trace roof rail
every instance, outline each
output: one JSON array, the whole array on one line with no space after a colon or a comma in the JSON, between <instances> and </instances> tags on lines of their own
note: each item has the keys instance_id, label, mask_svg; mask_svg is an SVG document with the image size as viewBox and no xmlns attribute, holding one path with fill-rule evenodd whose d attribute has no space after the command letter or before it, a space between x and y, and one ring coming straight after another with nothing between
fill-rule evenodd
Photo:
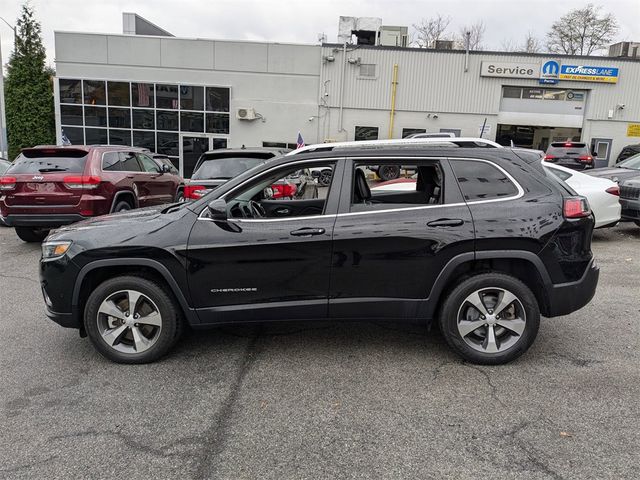
<instances>
[{"instance_id":1,"label":"roof rail","mask_svg":"<svg viewBox=\"0 0 640 480\"><path fill-rule=\"evenodd\" d=\"M420 138L360 141L326 143L310 145L291 151L286 155L294 155L302 153L311 152L331 151L335 149L369 147L373 148L378 147L408 146L453 145L460 147L467 147L504 148L499 144L490 140L482 138L470 137L454 137L450 138Z\"/></svg>"}]
</instances>

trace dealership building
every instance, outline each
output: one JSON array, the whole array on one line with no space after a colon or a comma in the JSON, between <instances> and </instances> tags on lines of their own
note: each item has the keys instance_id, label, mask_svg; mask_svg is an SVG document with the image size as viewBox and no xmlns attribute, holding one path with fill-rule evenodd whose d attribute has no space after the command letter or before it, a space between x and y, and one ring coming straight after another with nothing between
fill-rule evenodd
<instances>
[{"instance_id":1,"label":"dealership building","mask_svg":"<svg viewBox=\"0 0 640 480\"><path fill-rule=\"evenodd\" d=\"M481 136L500 143L544 150L552 141L579 140L592 146L598 166L614 163L618 152L627 144L640 143L640 58L628 56L592 57L454 50L445 44L436 49L405 48L406 27L387 27L373 21L360 28L354 22L345 38L345 17L341 17L340 42L314 45L179 38L133 14L124 14L123 34L55 32L56 79L55 84L56 124L59 143L65 138L74 144L120 144L140 146L169 155L188 178L200 153L215 148L250 146L294 146L299 131L307 144L334 141L400 138L415 132L450 132L459 136Z\"/></svg>"}]
</instances>

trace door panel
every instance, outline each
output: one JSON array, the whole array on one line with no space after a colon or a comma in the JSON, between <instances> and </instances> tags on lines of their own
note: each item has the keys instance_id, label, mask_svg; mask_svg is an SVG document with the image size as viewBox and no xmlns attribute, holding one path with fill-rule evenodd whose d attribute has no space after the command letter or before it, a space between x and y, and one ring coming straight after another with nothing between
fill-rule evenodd
<instances>
[{"instance_id":1,"label":"door panel","mask_svg":"<svg viewBox=\"0 0 640 480\"><path fill-rule=\"evenodd\" d=\"M444 205L403 206L386 210L370 210L338 215L334 230L334 239L330 296L330 316L336 318L414 318L418 313L418 308L428 296L437 277L447 263L456 255L474 251L474 230L470 212L461 196L448 164L445 160L440 160L444 178ZM352 195L347 195L345 190L340 208L341 213L350 206ZM344 182L352 183L352 173L345 175ZM357 208L379 208L376 204ZM348 164L347 171L353 170Z\"/></svg>"},{"instance_id":2,"label":"door panel","mask_svg":"<svg viewBox=\"0 0 640 480\"><path fill-rule=\"evenodd\" d=\"M327 316L333 229L336 218L342 170L338 171L329 190L323 215L254 219L231 218L225 222L201 218L195 223L189 238L187 273L192 301L203 323L247 322L274 319L300 319L323 318ZM233 204L241 197L246 201L254 197L244 198L242 192L260 192L272 181L271 177L278 171L258 175L227 200L228 211L234 211ZM308 204L307 200L292 200L281 204Z\"/></svg>"}]
</instances>

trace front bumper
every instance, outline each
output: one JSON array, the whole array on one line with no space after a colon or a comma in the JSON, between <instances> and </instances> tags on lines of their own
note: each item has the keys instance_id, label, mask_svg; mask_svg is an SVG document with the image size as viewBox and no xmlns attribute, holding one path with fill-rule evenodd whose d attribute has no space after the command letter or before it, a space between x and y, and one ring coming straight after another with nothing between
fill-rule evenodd
<instances>
[{"instance_id":1,"label":"front bumper","mask_svg":"<svg viewBox=\"0 0 640 480\"><path fill-rule=\"evenodd\" d=\"M81 327L80 323L76 317L75 319L72 313L62 313L51 310L49 306L45 305L45 311L46 315L49 319L66 328L73 328L78 329Z\"/></svg>"},{"instance_id":2,"label":"front bumper","mask_svg":"<svg viewBox=\"0 0 640 480\"><path fill-rule=\"evenodd\" d=\"M54 228L78 222L87 218L89 218L78 214L10 214L3 218L6 225L14 227Z\"/></svg>"},{"instance_id":3,"label":"front bumper","mask_svg":"<svg viewBox=\"0 0 640 480\"><path fill-rule=\"evenodd\" d=\"M640 199L634 199L620 198L620 203L622 207L621 216L623 220L627 220L636 221L640 220Z\"/></svg>"},{"instance_id":4,"label":"front bumper","mask_svg":"<svg viewBox=\"0 0 640 480\"><path fill-rule=\"evenodd\" d=\"M595 266L595 262L592 258L581 279L577 281L553 285L548 293L549 301L549 311L548 317L554 317L569 314L580 309L590 302L595 294L599 276L599 267Z\"/></svg>"}]
</instances>

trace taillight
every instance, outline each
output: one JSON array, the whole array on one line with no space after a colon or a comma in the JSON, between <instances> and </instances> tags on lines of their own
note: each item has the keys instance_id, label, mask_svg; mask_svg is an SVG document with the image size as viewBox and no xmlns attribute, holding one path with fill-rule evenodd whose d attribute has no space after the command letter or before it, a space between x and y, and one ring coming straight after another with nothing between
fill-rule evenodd
<instances>
[{"instance_id":1,"label":"taillight","mask_svg":"<svg viewBox=\"0 0 640 480\"><path fill-rule=\"evenodd\" d=\"M588 155L585 155L578 157L578 160L583 163L592 163L593 159L592 156Z\"/></svg>"},{"instance_id":2,"label":"taillight","mask_svg":"<svg viewBox=\"0 0 640 480\"><path fill-rule=\"evenodd\" d=\"M550 155L548 154L544 156L543 160L546 161L552 161L557 158L553 155Z\"/></svg>"},{"instance_id":3,"label":"taillight","mask_svg":"<svg viewBox=\"0 0 640 480\"><path fill-rule=\"evenodd\" d=\"M577 218L586 217L592 214L588 204L586 198L578 197L572 197L570 198L565 198L563 206L563 213L565 218Z\"/></svg>"},{"instance_id":4,"label":"taillight","mask_svg":"<svg viewBox=\"0 0 640 480\"><path fill-rule=\"evenodd\" d=\"M273 199L285 198L290 197L290 198L294 197L297 191L296 185L292 184L278 184L270 186L273 190Z\"/></svg>"},{"instance_id":5,"label":"taillight","mask_svg":"<svg viewBox=\"0 0 640 480\"><path fill-rule=\"evenodd\" d=\"M65 186L70 189L94 189L98 187L101 182L101 178L97 176L68 176L63 178L63 182Z\"/></svg>"},{"instance_id":6,"label":"taillight","mask_svg":"<svg viewBox=\"0 0 640 480\"><path fill-rule=\"evenodd\" d=\"M186 199L195 200L199 199L204 196L208 192L207 187L199 185L186 185L184 188L184 198Z\"/></svg>"},{"instance_id":7,"label":"taillight","mask_svg":"<svg viewBox=\"0 0 640 480\"><path fill-rule=\"evenodd\" d=\"M0 190L12 190L15 188L17 180L15 177L3 176L4 177L0 177Z\"/></svg>"},{"instance_id":8,"label":"taillight","mask_svg":"<svg viewBox=\"0 0 640 480\"><path fill-rule=\"evenodd\" d=\"M619 186L613 186L611 187L606 189L605 191L610 194L616 196L620 196L620 190Z\"/></svg>"}]
</instances>

